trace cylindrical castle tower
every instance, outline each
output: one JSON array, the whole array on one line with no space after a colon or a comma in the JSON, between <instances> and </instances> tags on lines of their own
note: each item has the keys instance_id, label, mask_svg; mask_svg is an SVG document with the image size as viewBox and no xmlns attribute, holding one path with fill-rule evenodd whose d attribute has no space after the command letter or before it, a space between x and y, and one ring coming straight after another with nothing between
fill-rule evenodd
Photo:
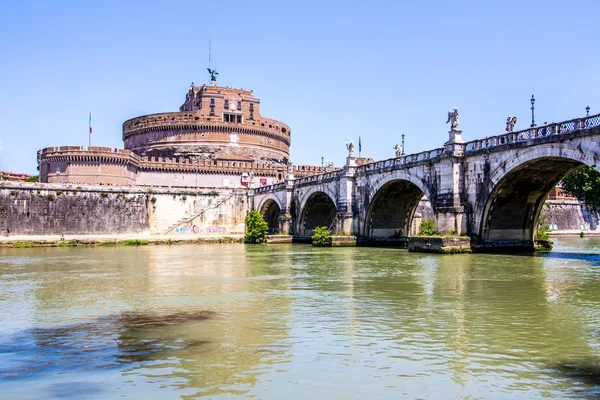
<instances>
[{"instance_id":1,"label":"cylindrical castle tower","mask_svg":"<svg viewBox=\"0 0 600 400\"><path fill-rule=\"evenodd\" d=\"M123 123L123 139L126 148L141 156L154 157L166 157L199 160L261 162L273 166L286 166L289 158L289 149L291 138L290 127L279 121L263 118L260 113L260 100L254 97L252 91L211 85L196 86L192 85L179 112L152 114L131 119Z\"/></svg>"}]
</instances>

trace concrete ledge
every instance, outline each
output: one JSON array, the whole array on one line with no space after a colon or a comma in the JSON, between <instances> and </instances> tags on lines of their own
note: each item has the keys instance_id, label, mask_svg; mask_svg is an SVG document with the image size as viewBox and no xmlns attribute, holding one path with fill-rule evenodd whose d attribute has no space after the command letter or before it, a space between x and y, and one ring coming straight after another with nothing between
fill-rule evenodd
<instances>
[{"instance_id":1,"label":"concrete ledge","mask_svg":"<svg viewBox=\"0 0 600 400\"><path fill-rule=\"evenodd\" d=\"M190 235L163 236L137 235L66 235L62 241L59 236L51 235L47 236L26 236L4 237L0 238L0 248L63 247L95 246L102 247L132 245L160 245L191 244L216 243L243 243L243 235L204 236Z\"/></svg>"},{"instance_id":2,"label":"concrete ledge","mask_svg":"<svg viewBox=\"0 0 600 400\"><path fill-rule=\"evenodd\" d=\"M357 242L357 238L354 236L332 236L331 239L331 246L334 247L351 247L356 246Z\"/></svg>"},{"instance_id":3,"label":"concrete ledge","mask_svg":"<svg viewBox=\"0 0 600 400\"><path fill-rule=\"evenodd\" d=\"M291 235L267 235L266 238L265 243L270 244L289 244L293 243L293 236Z\"/></svg>"},{"instance_id":4,"label":"concrete ledge","mask_svg":"<svg viewBox=\"0 0 600 400\"><path fill-rule=\"evenodd\" d=\"M471 253L470 238L466 237L449 236L437 237L428 237L410 237L408 241L408 250L411 252L420 252L444 254L465 253Z\"/></svg>"}]
</instances>

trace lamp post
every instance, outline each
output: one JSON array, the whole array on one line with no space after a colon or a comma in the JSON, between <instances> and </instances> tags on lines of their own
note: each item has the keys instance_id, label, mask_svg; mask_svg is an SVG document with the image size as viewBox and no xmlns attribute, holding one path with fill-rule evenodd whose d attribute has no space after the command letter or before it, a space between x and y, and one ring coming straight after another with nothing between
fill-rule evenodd
<instances>
[{"instance_id":1,"label":"lamp post","mask_svg":"<svg viewBox=\"0 0 600 400\"><path fill-rule=\"evenodd\" d=\"M586 116L589 116L590 108L589 104L588 107L587 105L585 109L586 111Z\"/></svg>"},{"instance_id":2,"label":"lamp post","mask_svg":"<svg viewBox=\"0 0 600 400\"><path fill-rule=\"evenodd\" d=\"M535 101L534 95L532 95L530 102L531 100L532 121L531 126L531 127L535 127L534 111L535 109L534 105Z\"/></svg>"},{"instance_id":3,"label":"lamp post","mask_svg":"<svg viewBox=\"0 0 600 400\"><path fill-rule=\"evenodd\" d=\"M404 148L405 144L404 142L405 136L405 134L403 134L401 135L402 143L402 151L401 155L405 155L405 146Z\"/></svg>"},{"instance_id":4,"label":"lamp post","mask_svg":"<svg viewBox=\"0 0 600 400\"><path fill-rule=\"evenodd\" d=\"M322 155L321 159L322 169L324 166L324 158Z\"/></svg>"}]
</instances>

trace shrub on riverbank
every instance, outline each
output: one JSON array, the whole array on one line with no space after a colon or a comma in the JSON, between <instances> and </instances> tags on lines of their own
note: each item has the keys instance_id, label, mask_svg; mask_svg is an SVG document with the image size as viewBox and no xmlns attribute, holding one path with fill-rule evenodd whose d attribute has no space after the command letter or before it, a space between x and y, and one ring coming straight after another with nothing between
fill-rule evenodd
<instances>
[{"instance_id":1,"label":"shrub on riverbank","mask_svg":"<svg viewBox=\"0 0 600 400\"><path fill-rule=\"evenodd\" d=\"M431 218L426 218L421 221L420 230L419 234L423 236L432 236L436 234L437 230L435 223L435 221Z\"/></svg>"},{"instance_id":2,"label":"shrub on riverbank","mask_svg":"<svg viewBox=\"0 0 600 400\"><path fill-rule=\"evenodd\" d=\"M245 218L246 231L245 238L246 243L262 243L264 242L269 229L267 222L264 219L261 213L256 210L252 210L250 214Z\"/></svg>"},{"instance_id":3,"label":"shrub on riverbank","mask_svg":"<svg viewBox=\"0 0 600 400\"><path fill-rule=\"evenodd\" d=\"M311 238L312 240L312 245L322 247L331 245L331 231L325 226L317 227L313 230L313 234Z\"/></svg>"}]
</instances>

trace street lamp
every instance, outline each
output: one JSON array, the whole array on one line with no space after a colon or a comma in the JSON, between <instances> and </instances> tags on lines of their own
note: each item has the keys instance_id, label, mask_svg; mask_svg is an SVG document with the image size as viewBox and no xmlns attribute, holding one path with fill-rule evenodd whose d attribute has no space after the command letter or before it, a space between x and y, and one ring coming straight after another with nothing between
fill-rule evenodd
<instances>
[{"instance_id":1,"label":"street lamp","mask_svg":"<svg viewBox=\"0 0 600 400\"><path fill-rule=\"evenodd\" d=\"M589 116L590 108L589 104L585 109L586 111L586 116Z\"/></svg>"},{"instance_id":2,"label":"street lamp","mask_svg":"<svg viewBox=\"0 0 600 400\"><path fill-rule=\"evenodd\" d=\"M324 158L322 155L321 159L322 169L324 165Z\"/></svg>"},{"instance_id":3,"label":"street lamp","mask_svg":"<svg viewBox=\"0 0 600 400\"><path fill-rule=\"evenodd\" d=\"M405 155L405 145L404 141L405 137L405 134L403 134L401 135L402 143L402 151L401 155Z\"/></svg>"},{"instance_id":4,"label":"street lamp","mask_svg":"<svg viewBox=\"0 0 600 400\"><path fill-rule=\"evenodd\" d=\"M530 101L531 101L532 120L531 127L535 127L534 113L535 107L534 108L535 99L533 94Z\"/></svg>"}]
</instances>

